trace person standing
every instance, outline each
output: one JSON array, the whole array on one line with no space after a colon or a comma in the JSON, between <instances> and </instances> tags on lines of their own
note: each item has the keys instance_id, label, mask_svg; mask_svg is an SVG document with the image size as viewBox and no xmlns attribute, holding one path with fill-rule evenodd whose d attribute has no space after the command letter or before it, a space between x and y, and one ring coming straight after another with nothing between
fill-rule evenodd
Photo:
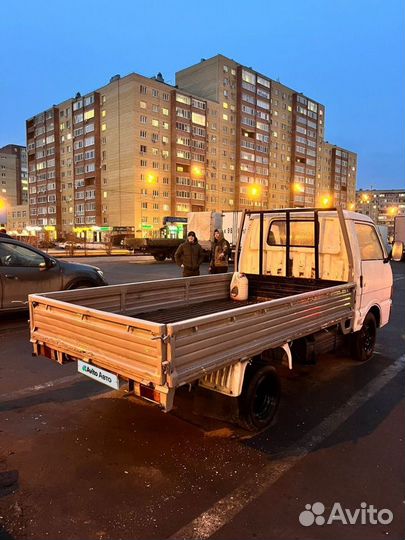
<instances>
[{"instance_id":1,"label":"person standing","mask_svg":"<svg viewBox=\"0 0 405 540\"><path fill-rule=\"evenodd\" d=\"M11 236L7 234L7 232L5 228L0 228L0 237L5 238L12 239L12 237Z\"/></svg>"},{"instance_id":2,"label":"person standing","mask_svg":"<svg viewBox=\"0 0 405 540\"><path fill-rule=\"evenodd\" d=\"M216 229L214 232L214 239L211 245L211 249L210 266L209 270L211 274L227 273L228 270L229 258L231 254L231 250L229 242L225 239L222 230Z\"/></svg>"},{"instance_id":3,"label":"person standing","mask_svg":"<svg viewBox=\"0 0 405 540\"><path fill-rule=\"evenodd\" d=\"M188 232L186 241L181 244L177 249L175 255L175 261L177 265L183 268L183 277L200 276L200 266L204 259L204 252L194 232Z\"/></svg>"}]
</instances>

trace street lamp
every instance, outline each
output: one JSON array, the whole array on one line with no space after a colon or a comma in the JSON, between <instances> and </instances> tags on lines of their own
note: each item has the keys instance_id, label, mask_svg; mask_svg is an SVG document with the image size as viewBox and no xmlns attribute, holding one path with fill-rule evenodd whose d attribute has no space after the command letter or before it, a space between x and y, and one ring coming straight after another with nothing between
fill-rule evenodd
<instances>
[{"instance_id":1,"label":"street lamp","mask_svg":"<svg viewBox=\"0 0 405 540\"><path fill-rule=\"evenodd\" d=\"M398 213L398 207L391 207L389 208L388 209L388 214L393 217L395 217Z\"/></svg>"},{"instance_id":2,"label":"street lamp","mask_svg":"<svg viewBox=\"0 0 405 540\"><path fill-rule=\"evenodd\" d=\"M331 206L331 197L328 195L324 195L321 200L321 202L322 206L327 207Z\"/></svg>"},{"instance_id":3,"label":"street lamp","mask_svg":"<svg viewBox=\"0 0 405 540\"><path fill-rule=\"evenodd\" d=\"M365 193L361 195L361 202L364 203L368 204L370 202L370 198L368 194Z\"/></svg>"},{"instance_id":4,"label":"street lamp","mask_svg":"<svg viewBox=\"0 0 405 540\"><path fill-rule=\"evenodd\" d=\"M192 172L195 176L199 177L203 176L203 172L200 167L196 166L193 166L192 168Z\"/></svg>"},{"instance_id":5,"label":"street lamp","mask_svg":"<svg viewBox=\"0 0 405 540\"><path fill-rule=\"evenodd\" d=\"M250 186L249 186L247 191L248 197L251 201L254 206L254 202L260 198L262 193L262 189L260 185L254 184Z\"/></svg>"}]
</instances>

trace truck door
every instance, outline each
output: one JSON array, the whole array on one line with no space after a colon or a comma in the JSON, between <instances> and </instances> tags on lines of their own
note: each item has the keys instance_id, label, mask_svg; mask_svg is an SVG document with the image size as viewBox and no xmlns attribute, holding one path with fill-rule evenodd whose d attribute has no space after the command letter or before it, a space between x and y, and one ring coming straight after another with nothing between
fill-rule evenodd
<instances>
[{"instance_id":1,"label":"truck door","mask_svg":"<svg viewBox=\"0 0 405 540\"><path fill-rule=\"evenodd\" d=\"M373 224L366 222L356 222L355 225L359 248L361 269L360 281L361 295L360 310L362 319L366 315L370 308L374 305L380 306L381 312L381 326L388 321L391 303L392 272L383 246Z\"/></svg>"}]
</instances>

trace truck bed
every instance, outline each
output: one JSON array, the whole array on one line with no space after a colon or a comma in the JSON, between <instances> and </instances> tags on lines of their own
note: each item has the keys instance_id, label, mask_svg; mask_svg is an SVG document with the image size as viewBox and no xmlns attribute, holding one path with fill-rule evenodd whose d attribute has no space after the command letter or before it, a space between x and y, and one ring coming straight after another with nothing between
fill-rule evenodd
<instances>
[{"instance_id":1,"label":"truck bed","mask_svg":"<svg viewBox=\"0 0 405 540\"><path fill-rule=\"evenodd\" d=\"M156 309L135 314L138 318L157 323L166 324L172 323L184 320L193 319L207 315L235 309L245 306L252 305L278 298L281 298L315 290L319 290L327 287L336 286L340 282L333 281L302 279L298 280L281 278L276 276L261 277L252 275L248 275L249 287L249 298L245 301L235 301L230 298L189 304L181 307Z\"/></svg>"},{"instance_id":2,"label":"truck bed","mask_svg":"<svg viewBox=\"0 0 405 540\"><path fill-rule=\"evenodd\" d=\"M73 358L80 359L142 384L171 389L195 380L244 358L248 358L263 351L350 319L354 310L353 284L333 281L281 278L274 276L249 276L249 300L243 303L229 300L229 290L232 274L213 275L136 283L35 295L29 296L31 337L35 353L47 356L61 363Z\"/></svg>"}]
</instances>

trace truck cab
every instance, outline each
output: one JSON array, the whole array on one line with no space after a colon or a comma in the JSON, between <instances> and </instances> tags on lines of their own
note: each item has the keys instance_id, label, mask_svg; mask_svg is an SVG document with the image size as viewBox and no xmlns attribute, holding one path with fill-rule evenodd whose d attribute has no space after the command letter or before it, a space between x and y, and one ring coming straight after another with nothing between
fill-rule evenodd
<instances>
[{"instance_id":1,"label":"truck cab","mask_svg":"<svg viewBox=\"0 0 405 540\"><path fill-rule=\"evenodd\" d=\"M245 213L245 221L239 241L238 270L248 275L275 276L284 276L294 280L332 280L338 283L351 282L355 284L355 314L350 323L350 331L357 332L361 330L367 317L367 324L377 327L382 327L388 322L390 314L393 278L388 255L380 233L370 217L358 213L333 209L291 209L280 211L256 212ZM371 328L370 332L375 333L375 329Z\"/></svg>"}]
</instances>

